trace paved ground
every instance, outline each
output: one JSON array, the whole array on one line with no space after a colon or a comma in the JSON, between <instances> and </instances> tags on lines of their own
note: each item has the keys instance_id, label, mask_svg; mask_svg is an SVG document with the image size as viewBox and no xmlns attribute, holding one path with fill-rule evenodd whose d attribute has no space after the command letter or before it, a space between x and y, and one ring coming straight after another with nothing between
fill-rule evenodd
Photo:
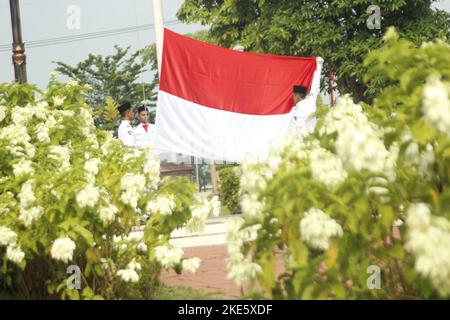
<instances>
[{"instance_id":1,"label":"paved ground","mask_svg":"<svg viewBox=\"0 0 450 320\"><path fill-rule=\"evenodd\" d=\"M162 271L161 279L167 286L182 286L194 288L206 293L217 294L223 295L227 298L238 298L241 294L241 288L236 285L226 277L227 273L225 258L227 251L226 245L213 245L211 246L198 246L184 249L186 257L199 257L202 261L201 265L195 274L189 273L185 273L178 275L173 271Z\"/></svg>"},{"instance_id":2,"label":"paved ground","mask_svg":"<svg viewBox=\"0 0 450 320\"><path fill-rule=\"evenodd\" d=\"M227 221L233 218L233 216L208 219L205 230L202 234L195 235L191 235L182 230L177 230L171 234L171 242L177 246L183 248L186 258L199 257L202 261L200 267L195 274L185 273L178 275L172 270L162 272L161 279L167 286L180 286L189 287L207 293L218 294L231 299L240 297L245 292L245 288L236 285L230 280L227 277L226 257L227 253L226 238L225 234ZM276 271L279 275L283 268L281 253L277 255L277 266Z\"/></svg>"}]
</instances>

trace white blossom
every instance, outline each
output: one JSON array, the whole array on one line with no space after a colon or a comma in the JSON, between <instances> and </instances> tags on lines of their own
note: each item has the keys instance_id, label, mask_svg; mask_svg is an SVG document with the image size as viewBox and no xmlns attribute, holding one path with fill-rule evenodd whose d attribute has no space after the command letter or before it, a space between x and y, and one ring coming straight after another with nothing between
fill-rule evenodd
<instances>
[{"instance_id":1,"label":"white blossom","mask_svg":"<svg viewBox=\"0 0 450 320\"><path fill-rule=\"evenodd\" d=\"M40 218L44 213L44 209L40 206L35 206L33 207L27 208L21 207L20 209L19 220L22 221L25 226L28 227L36 220Z\"/></svg>"},{"instance_id":2,"label":"white blossom","mask_svg":"<svg viewBox=\"0 0 450 320\"><path fill-rule=\"evenodd\" d=\"M160 196L153 200L147 203L146 209L148 212L161 214L162 215L171 215L176 206L173 195L168 195L170 196Z\"/></svg>"},{"instance_id":3,"label":"white blossom","mask_svg":"<svg viewBox=\"0 0 450 320\"><path fill-rule=\"evenodd\" d=\"M127 269L135 270L140 271L142 267L141 267L140 263L138 263L135 259L134 257L129 263L127 266Z\"/></svg>"},{"instance_id":4,"label":"white blossom","mask_svg":"<svg viewBox=\"0 0 450 320\"><path fill-rule=\"evenodd\" d=\"M342 162L339 158L327 150L322 148L316 148L310 151L311 170L313 178L325 184L328 188L332 188L341 183L344 182L347 177L347 172L344 170Z\"/></svg>"},{"instance_id":5,"label":"white blossom","mask_svg":"<svg viewBox=\"0 0 450 320\"><path fill-rule=\"evenodd\" d=\"M98 213L101 221L105 224L108 224L114 221L117 213L118 213L118 209L114 205L108 204L110 205L102 206L98 209Z\"/></svg>"},{"instance_id":6,"label":"white blossom","mask_svg":"<svg viewBox=\"0 0 450 320\"><path fill-rule=\"evenodd\" d=\"M257 264L249 260L242 252L242 247L246 242L254 240L258 231L262 226L258 224L250 227L242 228L244 221L242 218L234 218L228 221L226 226L227 232L226 236L228 245L228 251L226 260L229 271L227 277L239 285L244 284L252 280L258 273L262 272L262 268Z\"/></svg>"},{"instance_id":7,"label":"white blossom","mask_svg":"<svg viewBox=\"0 0 450 320\"><path fill-rule=\"evenodd\" d=\"M122 280L126 282L130 282L135 283L139 281L139 276L135 270L131 269L122 269L117 271L117 275L121 277Z\"/></svg>"},{"instance_id":8,"label":"white blossom","mask_svg":"<svg viewBox=\"0 0 450 320\"><path fill-rule=\"evenodd\" d=\"M55 106L62 106L65 100L65 97L58 96L54 96L56 97L53 97L53 102Z\"/></svg>"},{"instance_id":9,"label":"white blossom","mask_svg":"<svg viewBox=\"0 0 450 320\"><path fill-rule=\"evenodd\" d=\"M141 242L136 245L136 249L141 252L145 252L143 253L147 252L148 248L146 244L143 242Z\"/></svg>"},{"instance_id":10,"label":"white blossom","mask_svg":"<svg viewBox=\"0 0 450 320\"><path fill-rule=\"evenodd\" d=\"M38 141L39 141L43 143L49 143L50 141L49 133L49 129L45 124L41 123L36 127L35 132Z\"/></svg>"},{"instance_id":11,"label":"white blossom","mask_svg":"<svg viewBox=\"0 0 450 320\"><path fill-rule=\"evenodd\" d=\"M13 172L15 177L30 175L34 174L35 171L33 167L32 166L32 162L29 160L22 159L17 163L13 165Z\"/></svg>"},{"instance_id":12,"label":"white blossom","mask_svg":"<svg viewBox=\"0 0 450 320\"><path fill-rule=\"evenodd\" d=\"M184 252L182 249L171 245L161 245L154 248L154 255L156 260L160 263L163 268L170 268L175 266L180 263L181 260L183 256Z\"/></svg>"},{"instance_id":13,"label":"white blossom","mask_svg":"<svg viewBox=\"0 0 450 320\"><path fill-rule=\"evenodd\" d=\"M7 110L7 107L5 106L0 105L0 122L1 122L5 119Z\"/></svg>"},{"instance_id":14,"label":"white blossom","mask_svg":"<svg viewBox=\"0 0 450 320\"><path fill-rule=\"evenodd\" d=\"M122 192L122 194L120 198L123 203L128 205L134 208L137 206L137 202L142 195L145 189L146 180L143 175L130 173L126 173L121 179L120 185Z\"/></svg>"},{"instance_id":15,"label":"white blossom","mask_svg":"<svg viewBox=\"0 0 450 320\"><path fill-rule=\"evenodd\" d=\"M62 170L66 169L70 167L70 151L69 147L65 146L51 146L50 148L50 152L47 158L57 161L59 169Z\"/></svg>"},{"instance_id":16,"label":"white blossom","mask_svg":"<svg viewBox=\"0 0 450 320\"><path fill-rule=\"evenodd\" d=\"M87 160L84 165L84 168L88 175L96 176L98 174L99 170L100 159L96 158L92 158L88 160Z\"/></svg>"},{"instance_id":17,"label":"white blossom","mask_svg":"<svg viewBox=\"0 0 450 320\"><path fill-rule=\"evenodd\" d=\"M20 201L20 206L24 208L26 208L30 206L36 199L32 187L32 183L31 181L27 181L22 185L21 190L18 196Z\"/></svg>"},{"instance_id":18,"label":"white blossom","mask_svg":"<svg viewBox=\"0 0 450 320\"><path fill-rule=\"evenodd\" d=\"M17 242L17 234L13 231L7 227L3 226L0 225L0 244L1 246L5 246L9 245L14 244Z\"/></svg>"},{"instance_id":19,"label":"white blossom","mask_svg":"<svg viewBox=\"0 0 450 320\"><path fill-rule=\"evenodd\" d=\"M14 244L8 246L6 252L7 259L17 264L21 263L23 260L25 256L25 254L20 247Z\"/></svg>"},{"instance_id":20,"label":"white blossom","mask_svg":"<svg viewBox=\"0 0 450 320\"><path fill-rule=\"evenodd\" d=\"M343 233L342 227L334 220L321 210L316 208L312 208L307 211L303 217L300 222L300 231L301 239L307 243L311 248L322 250L328 250L329 246L330 246L331 238L336 237L341 237Z\"/></svg>"},{"instance_id":21,"label":"white blossom","mask_svg":"<svg viewBox=\"0 0 450 320\"><path fill-rule=\"evenodd\" d=\"M442 296L450 296L450 221L443 217L436 217L431 214L429 206L424 203L416 203L410 205L408 209L406 222L407 228L407 233L405 247L408 251L412 252L416 259L415 264L415 268L422 276L427 277Z\"/></svg>"},{"instance_id":22,"label":"white blossom","mask_svg":"<svg viewBox=\"0 0 450 320\"><path fill-rule=\"evenodd\" d=\"M199 267L201 262L201 259L197 257L193 257L195 258L188 259L184 259L182 262L182 269L192 273L195 273Z\"/></svg>"},{"instance_id":23,"label":"white blossom","mask_svg":"<svg viewBox=\"0 0 450 320\"><path fill-rule=\"evenodd\" d=\"M76 200L80 208L83 208L88 207L93 208L97 203L99 199L100 193L98 187L93 186L95 185L87 184L81 191L80 190L76 196Z\"/></svg>"},{"instance_id":24,"label":"white blossom","mask_svg":"<svg viewBox=\"0 0 450 320\"><path fill-rule=\"evenodd\" d=\"M259 199L259 198L258 194L254 193L250 194L244 194L241 199L241 203L242 211L244 215L250 217L254 217L259 216L262 212L265 205L265 200L263 199Z\"/></svg>"},{"instance_id":25,"label":"white blossom","mask_svg":"<svg viewBox=\"0 0 450 320\"><path fill-rule=\"evenodd\" d=\"M430 75L423 89L422 103L423 105L423 110L426 118L437 130L446 135L450 136L450 98L449 100L450 85L441 81L438 75Z\"/></svg>"},{"instance_id":26,"label":"white blossom","mask_svg":"<svg viewBox=\"0 0 450 320\"><path fill-rule=\"evenodd\" d=\"M52 246L50 254L53 259L61 261L66 263L71 260L72 260L73 256L73 253L76 247L75 243L69 238L67 237L63 237L65 238L59 238L55 240Z\"/></svg>"},{"instance_id":27,"label":"white blossom","mask_svg":"<svg viewBox=\"0 0 450 320\"><path fill-rule=\"evenodd\" d=\"M14 107L11 111L11 118L13 123L17 125L21 125L26 126L28 123L32 118L34 114L34 108L28 105L24 107L18 107L20 106Z\"/></svg>"}]
</instances>

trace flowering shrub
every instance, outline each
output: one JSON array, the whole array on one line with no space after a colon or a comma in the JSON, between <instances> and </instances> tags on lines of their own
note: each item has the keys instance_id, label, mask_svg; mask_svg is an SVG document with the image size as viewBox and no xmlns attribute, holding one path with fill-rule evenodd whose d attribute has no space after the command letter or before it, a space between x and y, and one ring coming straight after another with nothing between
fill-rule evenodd
<instances>
[{"instance_id":1,"label":"flowering shrub","mask_svg":"<svg viewBox=\"0 0 450 320\"><path fill-rule=\"evenodd\" d=\"M0 289L3 296L15 298L86 298L148 298L152 296L152 288L157 282L161 268L174 268L180 273L183 267L193 273L198 266L199 260L186 260L181 249L169 247L170 233L175 229L193 221L200 229L205 218L214 210L211 202L193 196L195 186L186 179L168 179L159 181L159 164L151 149L140 151L125 147L108 132L96 129L89 106L85 102L85 92L88 88L72 81L66 84L57 83L53 77L45 93L30 85L6 84L0 85L0 258L2 262L0 269ZM79 290L73 289L69 280L74 268L81 270ZM144 213L151 214L144 229L139 228ZM202 215L191 216L191 209L202 210Z\"/></svg>"},{"instance_id":2,"label":"flowering shrub","mask_svg":"<svg viewBox=\"0 0 450 320\"><path fill-rule=\"evenodd\" d=\"M404 40L399 40L395 30L390 29L386 35L384 47L371 53L365 60L370 69L366 80L388 83L371 106L354 104L349 97L343 97L337 106L317 111L318 124L313 134L303 139L293 135L282 145L273 148L267 161L262 163L248 161L242 165L241 189L243 217L232 221L229 227L229 276L239 284L247 283L257 292L255 284L259 283L260 293L266 298L285 298L292 299L397 298L406 297L427 298L450 297L450 46L444 41L425 43L419 48ZM276 256L282 256L282 270L276 271ZM373 280L380 276L380 286ZM371 271L379 269L382 273L376 274Z\"/></svg>"}]
</instances>

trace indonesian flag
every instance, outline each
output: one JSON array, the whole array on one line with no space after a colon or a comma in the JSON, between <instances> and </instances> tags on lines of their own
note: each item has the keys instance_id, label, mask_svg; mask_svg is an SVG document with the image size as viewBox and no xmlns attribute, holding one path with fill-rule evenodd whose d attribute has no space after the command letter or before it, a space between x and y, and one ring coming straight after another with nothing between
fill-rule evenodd
<instances>
[{"instance_id":1,"label":"indonesian flag","mask_svg":"<svg viewBox=\"0 0 450 320\"><path fill-rule=\"evenodd\" d=\"M292 121L291 111L295 104L292 98L292 85L302 85L310 88L314 76L319 77L321 72L315 72L317 67L316 58L295 57L249 53L232 50L208 44L180 35L165 28L160 84L156 118L156 134L155 149L162 151L170 151L209 159L241 162L247 154L257 158L264 157L271 143L284 136L290 129Z\"/></svg>"}]
</instances>

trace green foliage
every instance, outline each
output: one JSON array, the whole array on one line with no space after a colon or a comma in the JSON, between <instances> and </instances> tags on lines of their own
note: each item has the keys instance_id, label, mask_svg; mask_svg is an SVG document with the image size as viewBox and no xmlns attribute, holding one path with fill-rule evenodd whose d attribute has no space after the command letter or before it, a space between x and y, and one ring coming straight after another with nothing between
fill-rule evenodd
<instances>
[{"instance_id":1,"label":"green foliage","mask_svg":"<svg viewBox=\"0 0 450 320\"><path fill-rule=\"evenodd\" d=\"M336 108L322 108L317 112L318 123L314 133L303 140L294 137L267 164L246 165L241 183L245 182L244 192L257 198L263 204L258 215L246 214L252 210L243 206L244 218L241 231L253 225L259 227L255 238L242 247L240 252L245 256L252 253L252 262L257 264L261 271L255 278L262 290L252 288L265 298L288 299L361 299L446 298L450 293L450 270L445 258L450 249L448 240L450 236L450 138L447 118L435 118L436 113L443 115L450 113L450 46L442 41L427 43L418 48L408 40L402 39L391 28L385 36L385 45L366 56L365 64L368 68L367 81L382 81L389 84L377 94L373 106L362 104L363 112L346 97ZM381 269L381 288L371 289L368 284L372 264ZM324 211L329 220L321 226L318 218L308 225L312 207ZM275 273L275 256L283 256L284 266L282 273ZM375 168L381 152L386 152L387 159L382 168ZM341 134L356 123L349 140L342 140ZM378 134L363 144L359 143L371 129ZM278 155L281 160L275 171L270 164ZM355 113L344 123L339 123L346 112ZM359 159L366 151L369 157L366 164L358 168L365 160ZM354 158L345 157L347 150L355 150ZM313 240L327 238L326 246ZM322 150L322 156L318 156L318 149Z\"/></svg>"},{"instance_id":2,"label":"green foliage","mask_svg":"<svg viewBox=\"0 0 450 320\"><path fill-rule=\"evenodd\" d=\"M53 79L45 91L39 91L33 84L0 84L0 295L16 299L104 299L152 298L162 267L160 261L154 258L154 248L168 243L169 235L176 227L183 226L191 217L190 207L196 204L193 195L194 185L185 179L159 181L159 163L151 149L141 151L125 147L108 132L96 128L90 106L85 101L89 89L73 81L63 85ZM177 200L165 217L156 211L152 213L145 230L139 228L149 201L172 196ZM81 290L69 289L67 268L71 265L79 266L81 273ZM180 272L182 260L172 266Z\"/></svg>"},{"instance_id":3,"label":"green foliage","mask_svg":"<svg viewBox=\"0 0 450 320\"><path fill-rule=\"evenodd\" d=\"M221 168L218 172L220 185L219 190L219 194L220 200L228 209L232 214L235 213L238 207L239 199L239 177L236 172L237 167L231 166L233 167L229 167Z\"/></svg>"},{"instance_id":4,"label":"green foliage","mask_svg":"<svg viewBox=\"0 0 450 320\"><path fill-rule=\"evenodd\" d=\"M82 85L88 85L92 88L87 95L87 102L93 107L94 111L105 108L106 99L109 97L119 104L126 100L131 102L136 108L144 99L151 101L153 106L156 99L156 93L155 88L158 82L157 75L152 83L145 83L141 82L142 73L146 72L149 66L152 71L157 71L156 56L154 46L150 46L130 54L129 48L122 48L115 46L116 53L106 56L89 54L88 58L73 66L60 61L56 62L57 66L56 71L78 81ZM104 118L99 115L96 118L96 125L104 129L110 129L113 124L108 122L108 118Z\"/></svg>"},{"instance_id":5,"label":"green foliage","mask_svg":"<svg viewBox=\"0 0 450 320\"><path fill-rule=\"evenodd\" d=\"M230 48L238 44L243 45L248 51L266 53L300 56L322 56L325 61L323 73L327 77L330 70L335 70L337 87L341 94L350 93L356 101L371 101L372 95L365 93L367 87L362 80L368 69L363 65L364 56L382 44L381 37L389 26L395 26L403 36L417 45L426 40L450 36L450 16L447 12L431 10L431 0L410 1L398 0L394 1L350 0L325 0L307 1L287 0L283 1L199 0L185 0L177 15L180 20L190 23L198 22L210 26L209 33L211 38L216 39L219 45ZM370 30L365 24L371 13L367 13L367 8L371 5L379 5L382 11L381 30Z\"/></svg>"}]
</instances>

